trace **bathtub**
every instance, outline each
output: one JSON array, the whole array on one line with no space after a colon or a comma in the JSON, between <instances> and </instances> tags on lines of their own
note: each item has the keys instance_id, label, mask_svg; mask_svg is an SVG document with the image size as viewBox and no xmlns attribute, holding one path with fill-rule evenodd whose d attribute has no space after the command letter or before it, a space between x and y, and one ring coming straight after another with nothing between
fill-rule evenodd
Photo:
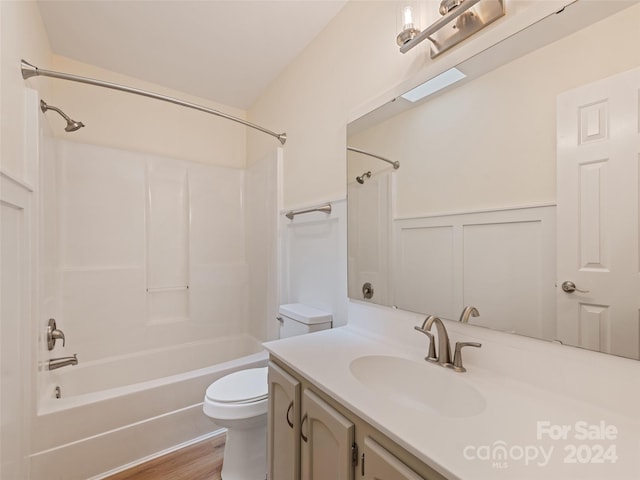
<instances>
[{"instance_id":1,"label":"bathtub","mask_svg":"<svg viewBox=\"0 0 640 480\"><path fill-rule=\"evenodd\" d=\"M266 366L267 355L258 341L247 334L159 349L93 362L83 363L81 357L79 365L39 373L42 377L39 383L40 395L32 434L31 480L73 480L100 479L148 459L196 441L221 433L221 429L202 413L202 403L206 387L218 378L238 369ZM55 396L56 387L60 388L61 398Z\"/></svg>"}]
</instances>

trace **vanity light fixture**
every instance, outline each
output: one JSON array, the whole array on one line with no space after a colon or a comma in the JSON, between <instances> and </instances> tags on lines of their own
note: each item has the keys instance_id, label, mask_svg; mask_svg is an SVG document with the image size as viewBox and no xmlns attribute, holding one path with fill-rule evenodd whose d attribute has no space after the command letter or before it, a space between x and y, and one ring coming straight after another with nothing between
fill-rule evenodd
<instances>
[{"instance_id":1,"label":"vanity light fixture","mask_svg":"<svg viewBox=\"0 0 640 480\"><path fill-rule=\"evenodd\" d=\"M452 68L446 71L416 87L402 95L401 97L412 102L416 102L444 88L465 78L466 78L466 75L456 68Z\"/></svg>"},{"instance_id":2,"label":"vanity light fixture","mask_svg":"<svg viewBox=\"0 0 640 480\"><path fill-rule=\"evenodd\" d=\"M442 0L438 12L443 16L421 32L412 23L411 28L416 29L416 33L412 35L406 33L404 27L398 35L397 41L400 46L400 52L404 54L427 38L431 43L431 58L435 57L474 34L497 19L505 15L505 0Z\"/></svg>"}]
</instances>

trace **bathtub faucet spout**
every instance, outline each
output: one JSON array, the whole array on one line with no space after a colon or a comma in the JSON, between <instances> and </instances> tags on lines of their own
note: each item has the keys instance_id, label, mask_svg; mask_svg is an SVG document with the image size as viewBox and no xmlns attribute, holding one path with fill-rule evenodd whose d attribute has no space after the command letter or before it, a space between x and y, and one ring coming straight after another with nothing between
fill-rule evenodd
<instances>
[{"instance_id":1,"label":"bathtub faucet spout","mask_svg":"<svg viewBox=\"0 0 640 480\"><path fill-rule=\"evenodd\" d=\"M71 365L77 365L78 363L77 354L74 354L73 357L63 357L50 359L48 362L48 370L52 370Z\"/></svg>"}]
</instances>

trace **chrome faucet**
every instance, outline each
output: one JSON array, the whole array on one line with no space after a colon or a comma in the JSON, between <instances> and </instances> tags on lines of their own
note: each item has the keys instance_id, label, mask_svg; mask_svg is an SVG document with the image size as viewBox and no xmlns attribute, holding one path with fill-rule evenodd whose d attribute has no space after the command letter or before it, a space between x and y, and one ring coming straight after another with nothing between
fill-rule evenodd
<instances>
[{"instance_id":1,"label":"chrome faucet","mask_svg":"<svg viewBox=\"0 0 640 480\"><path fill-rule=\"evenodd\" d=\"M441 320L437 316L430 315L424 321L421 327L414 326L414 329L426 335L429 339L429 344L428 355L424 359L430 362L436 363L444 367L451 368L457 372L465 372L466 370L463 365L462 358L462 348L468 346L480 348L482 344L475 342L456 342L454 355L452 363L450 341L445 326ZM435 323L438 337L438 348L436 353L434 334L430 330Z\"/></svg>"},{"instance_id":2,"label":"chrome faucet","mask_svg":"<svg viewBox=\"0 0 640 480\"><path fill-rule=\"evenodd\" d=\"M74 354L73 357L67 357L53 358L48 361L48 370L53 370L67 366L72 365L77 365L78 363L77 354Z\"/></svg>"},{"instance_id":3,"label":"chrome faucet","mask_svg":"<svg viewBox=\"0 0 640 480\"><path fill-rule=\"evenodd\" d=\"M465 306L459 320L462 323L468 323L470 316L477 317L480 315L479 312L476 307L472 306Z\"/></svg>"}]
</instances>

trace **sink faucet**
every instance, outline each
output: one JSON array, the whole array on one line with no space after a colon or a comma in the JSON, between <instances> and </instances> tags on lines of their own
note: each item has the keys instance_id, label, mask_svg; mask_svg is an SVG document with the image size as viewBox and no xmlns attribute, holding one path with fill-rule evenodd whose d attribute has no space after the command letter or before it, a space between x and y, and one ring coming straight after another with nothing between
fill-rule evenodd
<instances>
[{"instance_id":1,"label":"sink faucet","mask_svg":"<svg viewBox=\"0 0 640 480\"><path fill-rule=\"evenodd\" d=\"M73 357L67 357L53 358L48 361L48 370L54 370L63 367L71 365L77 365L78 363L77 354L74 354Z\"/></svg>"},{"instance_id":2,"label":"sink faucet","mask_svg":"<svg viewBox=\"0 0 640 480\"><path fill-rule=\"evenodd\" d=\"M456 342L455 349L455 354L452 362L450 342L445 326L439 318L433 315L429 315L424 321L421 327L415 326L414 329L423 333L429 338L429 348L428 355L424 359L430 362L436 363L444 367L451 368L457 372L465 372L466 370L463 365L462 358L462 348L468 346L480 348L482 344L475 342ZM438 345L437 356L434 341L434 335L430 330L435 323L438 339ZM477 311L473 306L472 308Z\"/></svg>"},{"instance_id":3,"label":"sink faucet","mask_svg":"<svg viewBox=\"0 0 640 480\"><path fill-rule=\"evenodd\" d=\"M441 319L435 316L429 316L424 323L424 330L430 331L433 325L435 324L438 338L437 363L443 366L451 363L451 356L450 341L445 327Z\"/></svg>"},{"instance_id":4,"label":"sink faucet","mask_svg":"<svg viewBox=\"0 0 640 480\"><path fill-rule=\"evenodd\" d=\"M444 325L440 319L433 315L431 315L426 318L421 327L415 327L415 329L427 335L430 340L429 353L426 359L431 362L437 363L443 366L451 363L451 357L450 344L448 334ZM438 338L438 343L437 356L436 353L433 335L430 330L435 322Z\"/></svg>"},{"instance_id":5,"label":"sink faucet","mask_svg":"<svg viewBox=\"0 0 640 480\"><path fill-rule=\"evenodd\" d=\"M469 319L471 316L475 317L479 317L479 312L476 307L472 306L465 306L459 320L462 323L468 323Z\"/></svg>"}]
</instances>

